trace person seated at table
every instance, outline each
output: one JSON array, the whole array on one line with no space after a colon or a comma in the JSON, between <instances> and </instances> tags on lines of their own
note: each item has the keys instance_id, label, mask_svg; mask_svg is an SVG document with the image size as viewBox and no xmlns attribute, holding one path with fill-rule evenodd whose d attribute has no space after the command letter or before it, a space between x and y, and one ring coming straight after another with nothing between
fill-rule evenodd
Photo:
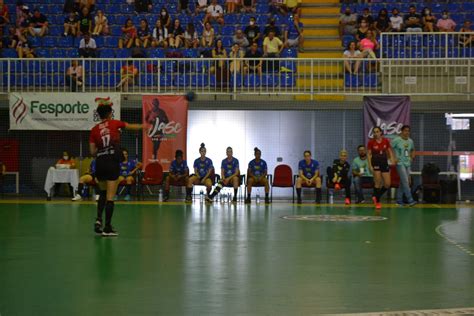
<instances>
[{"instance_id":1,"label":"person seated at table","mask_svg":"<svg viewBox=\"0 0 474 316\"><path fill-rule=\"evenodd\" d=\"M76 163L75 161L66 150L65 152L64 150L62 158L57 161L55 165L56 169L75 169L76 167ZM59 195L59 192L61 183L56 183L55 186L55 196ZM68 186L70 190L68 194L70 197L74 193L71 185L68 185Z\"/></svg>"},{"instance_id":2,"label":"person seated at table","mask_svg":"<svg viewBox=\"0 0 474 316\"><path fill-rule=\"evenodd\" d=\"M189 178L189 169L186 160L183 159L183 150L176 150L175 155L175 160L171 164L168 175L165 181L165 185L164 196L163 201L168 201L169 199L170 185L178 186L186 186L188 182Z\"/></svg>"},{"instance_id":3,"label":"person seated at table","mask_svg":"<svg viewBox=\"0 0 474 316\"><path fill-rule=\"evenodd\" d=\"M90 184L94 182L95 180L95 169L96 163L95 159L92 159L89 169L84 175L80 177L79 182L78 189L72 201L79 201L83 200L81 195L83 191L85 183L86 184ZM98 200L99 196L96 191L96 195L95 197L96 201Z\"/></svg>"},{"instance_id":4,"label":"person seated at table","mask_svg":"<svg viewBox=\"0 0 474 316\"><path fill-rule=\"evenodd\" d=\"M327 171L328 177L329 182L333 184L336 191L340 190L342 185L345 190L345 204L350 206L351 202L351 195L350 190L351 182L349 173L350 169L350 166L347 160L348 155L346 150L341 150L339 154L339 159L334 159L332 167L328 167Z\"/></svg>"},{"instance_id":5,"label":"person seated at table","mask_svg":"<svg viewBox=\"0 0 474 316\"><path fill-rule=\"evenodd\" d=\"M123 160L120 165L120 175L117 182L121 183L122 181L126 181L125 189L125 194L124 201L131 201L131 187L135 182L135 176L137 171L142 168L142 164L136 160L129 160L129 154L127 149L122 149L123 156Z\"/></svg>"}]
</instances>

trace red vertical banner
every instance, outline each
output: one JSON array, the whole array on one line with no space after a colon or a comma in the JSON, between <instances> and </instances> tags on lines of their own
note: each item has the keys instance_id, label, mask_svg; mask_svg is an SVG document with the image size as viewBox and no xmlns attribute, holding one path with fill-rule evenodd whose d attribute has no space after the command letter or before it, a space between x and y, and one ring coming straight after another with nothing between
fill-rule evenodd
<instances>
[{"instance_id":1,"label":"red vertical banner","mask_svg":"<svg viewBox=\"0 0 474 316\"><path fill-rule=\"evenodd\" d=\"M187 121L188 109L188 103L184 96L143 95L142 100L143 128L143 160L144 166L151 162L158 161L163 167L163 171L168 171L176 150L181 149L186 154Z\"/></svg>"}]
</instances>

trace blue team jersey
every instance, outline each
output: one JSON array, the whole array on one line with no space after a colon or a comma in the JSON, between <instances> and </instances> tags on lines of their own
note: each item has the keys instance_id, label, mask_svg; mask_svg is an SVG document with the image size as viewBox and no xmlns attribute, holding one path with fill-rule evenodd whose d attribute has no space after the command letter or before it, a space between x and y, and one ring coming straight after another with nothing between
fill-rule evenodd
<instances>
[{"instance_id":1,"label":"blue team jersey","mask_svg":"<svg viewBox=\"0 0 474 316\"><path fill-rule=\"evenodd\" d=\"M267 171L267 165L265 161L261 159L259 159L261 160L257 163L255 159L248 164L248 167L251 172L254 176L259 177L266 173Z\"/></svg>"},{"instance_id":2,"label":"blue team jersey","mask_svg":"<svg viewBox=\"0 0 474 316\"><path fill-rule=\"evenodd\" d=\"M132 170L136 168L137 162L136 160L130 160L126 162L121 162L120 167L120 174L123 176L129 176L132 171Z\"/></svg>"},{"instance_id":3,"label":"blue team jersey","mask_svg":"<svg viewBox=\"0 0 474 316\"><path fill-rule=\"evenodd\" d=\"M179 165L178 162L175 160L173 160L170 167L169 171L174 174L177 175L183 175L187 174L186 169L188 168L186 160L182 160L182 161Z\"/></svg>"},{"instance_id":4,"label":"blue team jersey","mask_svg":"<svg viewBox=\"0 0 474 316\"><path fill-rule=\"evenodd\" d=\"M295 39L300 35L294 23L290 23L288 26L287 31L288 29L288 38L291 39ZM299 29L302 30L303 28L303 23L299 22L298 25Z\"/></svg>"},{"instance_id":5,"label":"blue team jersey","mask_svg":"<svg viewBox=\"0 0 474 316\"><path fill-rule=\"evenodd\" d=\"M197 158L194 162L193 167L195 169L197 169L198 176L202 178L203 177L212 169L214 168L213 165L212 160L206 157L204 161L201 160L201 158Z\"/></svg>"},{"instance_id":6,"label":"blue team jersey","mask_svg":"<svg viewBox=\"0 0 474 316\"><path fill-rule=\"evenodd\" d=\"M93 159L90 164L90 174L93 175L96 173L96 161L97 160Z\"/></svg>"},{"instance_id":7,"label":"blue team jersey","mask_svg":"<svg viewBox=\"0 0 474 316\"><path fill-rule=\"evenodd\" d=\"M309 165L305 163L307 162L304 159L299 162L299 164L298 169L302 171L304 176L309 179L313 178L316 172L319 171L319 163L315 160L312 159Z\"/></svg>"},{"instance_id":8,"label":"blue team jersey","mask_svg":"<svg viewBox=\"0 0 474 316\"><path fill-rule=\"evenodd\" d=\"M224 171L225 178L226 177L228 177L234 174L239 167L239 160L233 157L232 158L231 162L230 160L229 162L227 158L223 160L222 159L221 167Z\"/></svg>"}]
</instances>

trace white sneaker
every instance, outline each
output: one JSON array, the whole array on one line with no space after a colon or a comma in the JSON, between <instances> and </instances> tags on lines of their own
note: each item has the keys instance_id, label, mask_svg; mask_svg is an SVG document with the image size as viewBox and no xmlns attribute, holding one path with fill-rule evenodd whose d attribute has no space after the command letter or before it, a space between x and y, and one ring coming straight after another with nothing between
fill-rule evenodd
<instances>
[{"instance_id":1,"label":"white sneaker","mask_svg":"<svg viewBox=\"0 0 474 316\"><path fill-rule=\"evenodd\" d=\"M81 201L82 199L82 197L78 194L77 193L74 197L73 199L72 197L72 201Z\"/></svg>"},{"instance_id":2,"label":"white sneaker","mask_svg":"<svg viewBox=\"0 0 474 316\"><path fill-rule=\"evenodd\" d=\"M100 196L101 195L96 195L95 197L95 201L98 201Z\"/></svg>"}]
</instances>

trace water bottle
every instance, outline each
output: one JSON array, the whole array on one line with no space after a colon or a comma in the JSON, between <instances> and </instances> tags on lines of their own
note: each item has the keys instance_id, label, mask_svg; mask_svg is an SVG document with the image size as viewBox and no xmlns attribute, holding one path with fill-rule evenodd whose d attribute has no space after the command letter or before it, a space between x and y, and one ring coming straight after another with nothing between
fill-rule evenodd
<instances>
[{"instance_id":1,"label":"water bottle","mask_svg":"<svg viewBox=\"0 0 474 316\"><path fill-rule=\"evenodd\" d=\"M158 196L159 202L161 202L163 201L163 196L162 189L159 189L159 198Z\"/></svg>"},{"instance_id":2,"label":"water bottle","mask_svg":"<svg viewBox=\"0 0 474 316\"><path fill-rule=\"evenodd\" d=\"M260 196L258 192L256 195L256 203L259 204L260 202Z\"/></svg>"},{"instance_id":3,"label":"water bottle","mask_svg":"<svg viewBox=\"0 0 474 316\"><path fill-rule=\"evenodd\" d=\"M230 197L230 193L227 193L226 198L227 203L230 203L231 198Z\"/></svg>"},{"instance_id":4,"label":"water bottle","mask_svg":"<svg viewBox=\"0 0 474 316\"><path fill-rule=\"evenodd\" d=\"M329 202L330 204L334 204L334 191L331 189L329 193Z\"/></svg>"},{"instance_id":5,"label":"water bottle","mask_svg":"<svg viewBox=\"0 0 474 316\"><path fill-rule=\"evenodd\" d=\"M204 193L202 189L200 192L200 202L202 203L204 200Z\"/></svg>"}]
</instances>

